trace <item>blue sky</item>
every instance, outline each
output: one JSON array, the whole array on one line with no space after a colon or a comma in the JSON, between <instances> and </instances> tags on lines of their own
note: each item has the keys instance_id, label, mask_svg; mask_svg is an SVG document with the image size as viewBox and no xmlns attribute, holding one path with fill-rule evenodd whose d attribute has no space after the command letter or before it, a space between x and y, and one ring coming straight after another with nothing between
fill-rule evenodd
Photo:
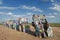
<instances>
[{"instance_id":1,"label":"blue sky","mask_svg":"<svg viewBox=\"0 0 60 40\"><path fill-rule=\"evenodd\" d=\"M12 19L13 20L18 18L19 17L27 17L31 23L32 20L31 19L32 14L45 14L46 16L46 20L47 18L48 22L50 22L54 23L52 22L56 23L60 23L60 0L0 0L0 22L4 21L8 19Z\"/></svg>"}]
</instances>

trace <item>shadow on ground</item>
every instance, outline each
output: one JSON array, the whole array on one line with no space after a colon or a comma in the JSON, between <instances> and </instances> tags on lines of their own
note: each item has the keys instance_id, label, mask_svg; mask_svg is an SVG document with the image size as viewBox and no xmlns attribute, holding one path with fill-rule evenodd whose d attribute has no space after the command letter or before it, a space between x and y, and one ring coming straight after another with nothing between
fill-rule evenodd
<instances>
[{"instance_id":1,"label":"shadow on ground","mask_svg":"<svg viewBox=\"0 0 60 40\"><path fill-rule=\"evenodd\" d=\"M36 37L35 32L30 30L26 30L26 34L27 33L31 35Z\"/></svg>"}]
</instances>

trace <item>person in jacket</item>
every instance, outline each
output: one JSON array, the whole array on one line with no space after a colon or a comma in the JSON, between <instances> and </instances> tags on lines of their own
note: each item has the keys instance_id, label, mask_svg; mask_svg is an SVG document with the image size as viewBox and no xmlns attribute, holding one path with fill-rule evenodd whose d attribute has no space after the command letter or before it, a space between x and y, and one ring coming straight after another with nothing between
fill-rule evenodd
<instances>
[{"instance_id":1,"label":"person in jacket","mask_svg":"<svg viewBox=\"0 0 60 40\"><path fill-rule=\"evenodd\" d=\"M47 21L46 18L41 20L44 22L42 22L43 24L45 34L48 38L48 35L47 30L49 26ZM44 17L46 16L44 15L43 15Z\"/></svg>"}]
</instances>

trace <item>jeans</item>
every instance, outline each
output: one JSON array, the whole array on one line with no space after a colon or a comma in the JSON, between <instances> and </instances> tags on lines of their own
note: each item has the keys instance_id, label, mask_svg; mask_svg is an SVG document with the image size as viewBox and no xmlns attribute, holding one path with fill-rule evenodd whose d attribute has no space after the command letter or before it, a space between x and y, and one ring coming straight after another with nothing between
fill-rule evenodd
<instances>
[{"instance_id":1,"label":"jeans","mask_svg":"<svg viewBox=\"0 0 60 40\"><path fill-rule=\"evenodd\" d=\"M36 36L40 37L40 34L43 39L44 37L44 33L39 32L41 31L36 30Z\"/></svg>"},{"instance_id":2,"label":"jeans","mask_svg":"<svg viewBox=\"0 0 60 40\"><path fill-rule=\"evenodd\" d=\"M36 32L36 36L40 37L40 33L37 29Z\"/></svg>"}]
</instances>

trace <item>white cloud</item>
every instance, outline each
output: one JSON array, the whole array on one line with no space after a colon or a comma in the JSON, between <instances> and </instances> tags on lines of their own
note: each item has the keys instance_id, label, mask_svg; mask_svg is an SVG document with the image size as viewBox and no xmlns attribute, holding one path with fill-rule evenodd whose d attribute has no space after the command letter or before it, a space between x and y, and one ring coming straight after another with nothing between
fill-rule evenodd
<instances>
[{"instance_id":1,"label":"white cloud","mask_svg":"<svg viewBox=\"0 0 60 40\"><path fill-rule=\"evenodd\" d=\"M21 15L11 15L14 17L21 17Z\"/></svg>"},{"instance_id":2,"label":"white cloud","mask_svg":"<svg viewBox=\"0 0 60 40\"><path fill-rule=\"evenodd\" d=\"M2 0L0 0L0 4L4 3L2 1Z\"/></svg>"},{"instance_id":3,"label":"white cloud","mask_svg":"<svg viewBox=\"0 0 60 40\"><path fill-rule=\"evenodd\" d=\"M50 12L48 15L52 15Z\"/></svg>"},{"instance_id":4,"label":"white cloud","mask_svg":"<svg viewBox=\"0 0 60 40\"><path fill-rule=\"evenodd\" d=\"M55 2L55 0L51 0L51 2Z\"/></svg>"},{"instance_id":5,"label":"white cloud","mask_svg":"<svg viewBox=\"0 0 60 40\"><path fill-rule=\"evenodd\" d=\"M50 14L46 15L46 18L55 18L57 14L55 13L51 14L53 13L48 13Z\"/></svg>"},{"instance_id":6,"label":"white cloud","mask_svg":"<svg viewBox=\"0 0 60 40\"><path fill-rule=\"evenodd\" d=\"M30 10L38 12L43 12L43 10L41 10L41 9L34 6L30 7L32 6L28 6L24 5L20 7L12 7L4 6L0 6L0 9L3 9L14 10L19 8L22 9L20 8Z\"/></svg>"},{"instance_id":7,"label":"white cloud","mask_svg":"<svg viewBox=\"0 0 60 40\"><path fill-rule=\"evenodd\" d=\"M47 14L49 15L55 15L55 16L59 14L56 12L52 13Z\"/></svg>"},{"instance_id":8,"label":"white cloud","mask_svg":"<svg viewBox=\"0 0 60 40\"><path fill-rule=\"evenodd\" d=\"M56 4L53 4L53 7L48 8L59 12L60 12L60 5Z\"/></svg>"},{"instance_id":9,"label":"white cloud","mask_svg":"<svg viewBox=\"0 0 60 40\"><path fill-rule=\"evenodd\" d=\"M27 15L32 15L34 13L27 13Z\"/></svg>"},{"instance_id":10,"label":"white cloud","mask_svg":"<svg viewBox=\"0 0 60 40\"><path fill-rule=\"evenodd\" d=\"M0 12L0 14L7 15L12 15L12 13L11 12L7 13L3 12Z\"/></svg>"},{"instance_id":11,"label":"white cloud","mask_svg":"<svg viewBox=\"0 0 60 40\"><path fill-rule=\"evenodd\" d=\"M12 15L14 14L10 12L7 14Z\"/></svg>"},{"instance_id":12,"label":"white cloud","mask_svg":"<svg viewBox=\"0 0 60 40\"><path fill-rule=\"evenodd\" d=\"M0 14L4 14L4 12L0 12Z\"/></svg>"},{"instance_id":13,"label":"white cloud","mask_svg":"<svg viewBox=\"0 0 60 40\"><path fill-rule=\"evenodd\" d=\"M21 15L16 15L11 12L7 13L7 15L9 15L13 17L21 17Z\"/></svg>"},{"instance_id":14,"label":"white cloud","mask_svg":"<svg viewBox=\"0 0 60 40\"><path fill-rule=\"evenodd\" d=\"M4 12L0 12L0 14L5 15L11 16L14 17L25 17L29 15L25 14L27 15L16 15L11 12L6 13Z\"/></svg>"},{"instance_id":15,"label":"white cloud","mask_svg":"<svg viewBox=\"0 0 60 40\"><path fill-rule=\"evenodd\" d=\"M52 3L56 3L58 0L50 0Z\"/></svg>"},{"instance_id":16,"label":"white cloud","mask_svg":"<svg viewBox=\"0 0 60 40\"><path fill-rule=\"evenodd\" d=\"M0 14L5 15L6 15L14 17L20 17L20 15L15 15L11 12L6 13L4 12L0 12Z\"/></svg>"},{"instance_id":17,"label":"white cloud","mask_svg":"<svg viewBox=\"0 0 60 40\"><path fill-rule=\"evenodd\" d=\"M55 12L54 15L55 15L59 14Z\"/></svg>"},{"instance_id":18,"label":"white cloud","mask_svg":"<svg viewBox=\"0 0 60 40\"><path fill-rule=\"evenodd\" d=\"M0 12L0 14L7 15L9 15L13 17L26 17L32 19L30 18L32 15L32 13L28 13L24 15L15 15L11 12L8 13ZM54 16L50 14L50 15L45 16L48 18L55 18L55 16ZM53 14L58 15L56 13Z\"/></svg>"},{"instance_id":19,"label":"white cloud","mask_svg":"<svg viewBox=\"0 0 60 40\"><path fill-rule=\"evenodd\" d=\"M5 9L14 10L18 8L16 7L10 7L4 6L0 6L0 9Z\"/></svg>"},{"instance_id":20,"label":"white cloud","mask_svg":"<svg viewBox=\"0 0 60 40\"><path fill-rule=\"evenodd\" d=\"M45 17L47 18L55 18L55 16L51 15L47 16Z\"/></svg>"},{"instance_id":21,"label":"white cloud","mask_svg":"<svg viewBox=\"0 0 60 40\"><path fill-rule=\"evenodd\" d=\"M42 10L41 9L34 6L30 7L30 6L23 5L22 8L23 9L32 10L33 11L42 12Z\"/></svg>"},{"instance_id":22,"label":"white cloud","mask_svg":"<svg viewBox=\"0 0 60 40\"><path fill-rule=\"evenodd\" d=\"M54 18L58 16L58 13L56 12L52 13L50 13L45 17L50 18Z\"/></svg>"}]
</instances>

